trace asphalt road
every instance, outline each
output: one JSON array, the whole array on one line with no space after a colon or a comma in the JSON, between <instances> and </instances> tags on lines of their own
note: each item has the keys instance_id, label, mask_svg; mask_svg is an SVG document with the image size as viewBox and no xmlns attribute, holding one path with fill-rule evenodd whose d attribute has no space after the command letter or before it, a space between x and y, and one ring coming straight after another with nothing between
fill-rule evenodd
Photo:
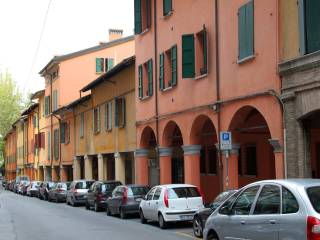
<instances>
[{"instance_id":1,"label":"asphalt road","mask_svg":"<svg viewBox=\"0 0 320 240\"><path fill-rule=\"evenodd\" d=\"M74 208L62 203L51 203L37 199L18 195L11 192L5 191L0 188L0 240L80 240L84 239L95 240L122 240L126 239L135 240L149 240L165 239L169 240L190 239L194 239L190 224L182 224L174 225L165 230L161 230L155 223L151 223L144 225L139 222L139 220L134 217L126 220L122 220L116 217L108 217L105 212L98 213L86 210L83 206Z\"/></svg>"}]
</instances>

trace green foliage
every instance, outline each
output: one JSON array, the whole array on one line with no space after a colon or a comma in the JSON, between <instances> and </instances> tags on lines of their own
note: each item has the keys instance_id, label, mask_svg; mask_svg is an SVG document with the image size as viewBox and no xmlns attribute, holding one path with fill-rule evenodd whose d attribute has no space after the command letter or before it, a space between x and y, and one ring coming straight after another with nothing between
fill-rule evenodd
<instances>
[{"instance_id":1,"label":"green foliage","mask_svg":"<svg viewBox=\"0 0 320 240\"><path fill-rule=\"evenodd\" d=\"M0 168L3 161L3 157L4 143L3 139L11 128L13 123L19 118L21 111L25 103L24 103L22 95L19 90L16 84L13 80L11 75L7 72L3 73L0 72Z\"/></svg>"}]
</instances>

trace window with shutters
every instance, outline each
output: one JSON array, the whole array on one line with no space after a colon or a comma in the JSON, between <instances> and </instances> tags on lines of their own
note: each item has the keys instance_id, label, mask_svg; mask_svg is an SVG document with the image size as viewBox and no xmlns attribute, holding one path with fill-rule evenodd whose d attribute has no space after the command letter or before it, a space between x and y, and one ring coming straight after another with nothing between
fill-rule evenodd
<instances>
[{"instance_id":1,"label":"window with shutters","mask_svg":"<svg viewBox=\"0 0 320 240\"><path fill-rule=\"evenodd\" d=\"M238 12L238 46L239 50L238 61L241 62L245 60L254 56L254 5L253 1L251 1L241 7L240 8Z\"/></svg>"},{"instance_id":2,"label":"window with shutters","mask_svg":"<svg viewBox=\"0 0 320 240\"><path fill-rule=\"evenodd\" d=\"M54 132L54 159L57 160L59 159L59 144L60 146L59 141L59 129L55 129Z\"/></svg>"},{"instance_id":3,"label":"window with shutters","mask_svg":"<svg viewBox=\"0 0 320 240\"><path fill-rule=\"evenodd\" d=\"M48 150L47 155L47 159L50 160L51 160L51 134L52 133L48 132L47 143L48 141L48 149L47 147Z\"/></svg>"},{"instance_id":4,"label":"window with shutters","mask_svg":"<svg viewBox=\"0 0 320 240\"><path fill-rule=\"evenodd\" d=\"M177 85L177 46L175 45L166 51L160 54L159 65L159 86L160 90L165 90Z\"/></svg>"},{"instance_id":5,"label":"window with shutters","mask_svg":"<svg viewBox=\"0 0 320 240\"><path fill-rule=\"evenodd\" d=\"M93 130L95 134L99 133L100 131L100 107L96 107L95 109L94 107L93 114Z\"/></svg>"},{"instance_id":6,"label":"window with shutters","mask_svg":"<svg viewBox=\"0 0 320 240\"><path fill-rule=\"evenodd\" d=\"M172 0L163 0L163 16L167 16L172 14Z\"/></svg>"},{"instance_id":7,"label":"window with shutters","mask_svg":"<svg viewBox=\"0 0 320 240\"><path fill-rule=\"evenodd\" d=\"M53 111L57 110L58 108L58 92L59 91L55 90L53 92Z\"/></svg>"},{"instance_id":8,"label":"window with shutters","mask_svg":"<svg viewBox=\"0 0 320 240\"><path fill-rule=\"evenodd\" d=\"M105 104L105 130L107 131L111 131L112 129L112 103L111 101Z\"/></svg>"},{"instance_id":9,"label":"window with shutters","mask_svg":"<svg viewBox=\"0 0 320 240\"><path fill-rule=\"evenodd\" d=\"M117 97L119 98L115 98L115 127L121 127L119 128L125 127L126 123L126 101L125 97Z\"/></svg>"},{"instance_id":10,"label":"window with shutters","mask_svg":"<svg viewBox=\"0 0 320 240\"><path fill-rule=\"evenodd\" d=\"M107 72L113 68L114 64L114 59L112 58L96 58L96 73L100 74L101 73Z\"/></svg>"},{"instance_id":11,"label":"window with shutters","mask_svg":"<svg viewBox=\"0 0 320 240\"><path fill-rule=\"evenodd\" d=\"M139 88L138 86L139 92L139 98L142 99L150 97L153 95L153 60L151 59L145 63L141 65L138 66L138 80Z\"/></svg>"},{"instance_id":12,"label":"window with shutters","mask_svg":"<svg viewBox=\"0 0 320 240\"><path fill-rule=\"evenodd\" d=\"M139 34L146 31L146 30L150 29L151 25L151 0L134 0L134 12L135 30L135 34Z\"/></svg>"},{"instance_id":13,"label":"window with shutters","mask_svg":"<svg viewBox=\"0 0 320 240\"><path fill-rule=\"evenodd\" d=\"M80 115L80 123L79 134L80 138L83 138L84 136L84 115L83 111Z\"/></svg>"},{"instance_id":14,"label":"window with shutters","mask_svg":"<svg viewBox=\"0 0 320 240\"><path fill-rule=\"evenodd\" d=\"M50 100L50 96L51 95L45 97L45 115L48 116L51 112L51 105Z\"/></svg>"},{"instance_id":15,"label":"window with shutters","mask_svg":"<svg viewBox=\"0 0 320 240\"><path fill-rule=\"evenodd\" d=\"M300 5L304 4L304 33L301 33L305 35L304 39L305 43L305 53L308 54L320 50L320 13L319 15L320 9L320 1L318 0L304 0Z\"/></svg>"},{"instance_id":16,"label":"window with shutters","mask_svg":"<svg viewBox=\"0 0 320 240\"><path fill-rule=\"evenodd\" d=\"M204 75L208 73L208 37L206 27L205 29L205 25L202 30L196 34L195 48L195 58L196 56L195 62L195 66L196 76L199 76Z\"/></svg>"},{"instance_id":17,"label":"window with shutters","mask_svg":"<svg viewBox=\"0 0 320 240\"><path fill-rule=\"evenodd\" d=\"M70 141L70 130L69 123L67 122L61 122L60 125L60 143L68 144Z\"/></svg>"},{"instance_id":18,"label":"window with shutters","mask_svg":"<svg viewBox=\"0 0 320 240\"><path fill-rule=\"evenodd\" d=\"M38 122L37 115L33 115L32 120L34 129L35 128L39 127L38 126Z\"/></svg>"}]
</instances>

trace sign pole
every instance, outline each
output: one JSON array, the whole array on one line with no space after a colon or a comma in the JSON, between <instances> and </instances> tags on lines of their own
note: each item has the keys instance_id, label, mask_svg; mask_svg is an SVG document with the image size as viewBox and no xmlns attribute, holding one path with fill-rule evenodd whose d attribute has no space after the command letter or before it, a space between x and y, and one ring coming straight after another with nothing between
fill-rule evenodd
<instances>
[{"instance_id":1,"label":"sign pole","mask_svg":"<svg viewBox=\"0 0 320 240\"><path fill-rule=\"evenodd\" d=\"M229 151L227 151L229 150L225 151L226 167L226 180L225 178L226 182L226 190L229 190Z\"/></svg>"}]
</instances>

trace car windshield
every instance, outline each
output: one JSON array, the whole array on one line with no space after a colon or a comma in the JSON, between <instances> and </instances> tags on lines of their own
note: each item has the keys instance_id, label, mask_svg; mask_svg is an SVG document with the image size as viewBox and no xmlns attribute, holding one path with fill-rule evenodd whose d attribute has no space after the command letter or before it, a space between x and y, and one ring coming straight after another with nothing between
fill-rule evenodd
<instances>
[{"instance_id":1,"label":"car windshield","mask_svg":"<svg viewBox=\"0 0 320 240\"><path fill-rule=\"evenodd\" d=\"M48 182L49 189L50 188L51 188L56 184L53 182Z\"/></svg>"},{"instance_id":2,"label":"car windshield","mask_svg":"<svg viewBox=\"0 0 320 240\"><path fill-rule=\"evenodd\" d=\"M222 204L221 203L223 202L233 194L237 191L233 190L229 190L231 191L227 191L223 192L217 196L213 202L212 201L212 205Z\"/></svg>"},{"instance_id":3,"label":"car windshield","mask_svg":"<svg viewBox=\"0 0 320 240\"><path fill-rule=\"evenodd\" d=\"M93 183L92 181L84 181L82 182L78 182L75 187L77 189L89 189L90 187Z\"/></svg>"},{"instance_id":4,"label":"car windshield","mask_svg":"<svg viewBox=\"0 0 320 240\"><path fill-rule=\"evenodd\" d=\"M143 186L137 186L135 187L130 187L128 190L128 195L135 196L139 195L143 196L147 194L150 189L149 187Z\"/></svg>"},{"instance_id":5,"label":"car windshield","mask_svg":"<svg viewBox=\"0 0 320 240\"><path fill-rule=\"evenodd\" d=\"M315 186L317 187L311 187L307 188L307 194L314 209L319 213L320 213L320 186Z\"/></svg>"},{"instance_id":6,"label":"car windshield","mask_svg":"<svg viewBox=\"0 0 320 240\"><path fill-rule=\"evenodd\" d=\"M59 183L57 186L57 188L60 188L67 189L67 184L65 183Z\"/></svg>"},{"instance_id":7,"label":"car windshield","mask_svg":"<svg viewBox=\"0 0 320 240\"><path fill-rule=\"evenodd\" d=\"M178 187L176 188L169 188L168 191L169 196L168 194L169 199L186 198L196 197L200 197L201 196L197 188L193 187Z\"/></svg>"},{"instance_id":8,"label":"car windshield","mask_svg":"<svg viewBox=\"0 0 320 240\"><path fill-rule=\"evenodd\" d=\"M108 191L112 191L118 186L122 184L119 182L115 182L113 183L106 183L101 186L101 191L104 192Z\"/></svg>"}]
</instances>

